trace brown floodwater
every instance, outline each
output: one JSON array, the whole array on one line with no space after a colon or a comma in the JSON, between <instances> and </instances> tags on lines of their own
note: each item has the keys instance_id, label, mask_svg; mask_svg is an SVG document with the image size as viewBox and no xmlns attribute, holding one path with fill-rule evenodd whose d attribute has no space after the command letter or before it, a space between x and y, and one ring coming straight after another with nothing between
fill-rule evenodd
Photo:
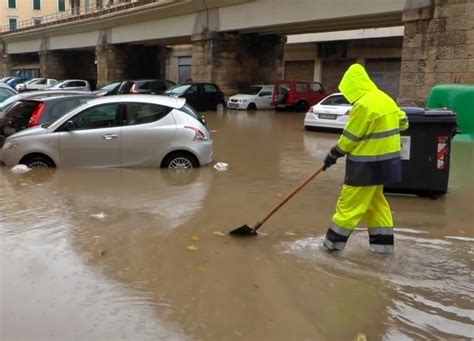
<instances>
[{"instance_id":1,"label":"brown floodwater","mask_svg":"<svg viewBox=\"0 0 474 341\"><path fill-rule=\"evenodd\" d=\"M474 337L473 214L474 185L473 144L462 141L453 145L449 194L436 200L411 196L388 196L396 223L396 253L391 257L369 252L367 232L362 227L352 235L345 251L338 254L327 254L320 247L343 182L344 160L319 176L262 225L260 236L248 239L234 239L224 233L244 224L254 224L303 179L319 167L326 152L337 141L338 133L302 130L302 113L246 112L228 111L223 113L205 113L215 142L214 162L207 167L183 173L154 169L62 169L15 174L6 168L0 168L0 243L1 249L0 340L352 340L366 336L367 340L425 340L470 339ZM220 172L212 167L215 162L229 163L229 170Z\"/></svg>"}]
</instances>

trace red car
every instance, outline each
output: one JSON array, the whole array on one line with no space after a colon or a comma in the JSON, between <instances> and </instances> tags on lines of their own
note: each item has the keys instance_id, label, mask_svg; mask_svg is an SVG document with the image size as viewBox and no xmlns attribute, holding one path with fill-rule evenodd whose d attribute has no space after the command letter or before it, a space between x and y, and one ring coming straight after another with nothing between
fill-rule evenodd
<instances>
[{"instance_id":1,"label":"red car","mask_svg":"<svg viewBox=\"0 0 474 341\"><path fill-rule=\"evenodd\" d=\"M274 85L272 100L272 104L275 105L277 109L293 109L299 111L307 111L309 107L321 101L326 95L322 83L316 82L289 80L277 80Z\"/></svg>"}]
</instances>

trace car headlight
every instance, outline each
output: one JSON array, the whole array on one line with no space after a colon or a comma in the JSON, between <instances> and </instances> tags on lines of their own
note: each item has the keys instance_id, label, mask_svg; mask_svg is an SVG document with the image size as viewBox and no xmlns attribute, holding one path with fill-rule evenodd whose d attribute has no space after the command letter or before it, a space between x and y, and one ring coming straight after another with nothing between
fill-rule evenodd
<instances>
[{"instance_id":1,"label":"car headlight","mask_svg":"<svg viewBox=\"0 0 474 341\"><path fill-rule=\"evenodd\" d=\"M2 148L2 149L6 150L13 149L17 148L19 146L17 141L13 140L9 141L7 140L4 144Z\"/></svg>"}]
</instances>

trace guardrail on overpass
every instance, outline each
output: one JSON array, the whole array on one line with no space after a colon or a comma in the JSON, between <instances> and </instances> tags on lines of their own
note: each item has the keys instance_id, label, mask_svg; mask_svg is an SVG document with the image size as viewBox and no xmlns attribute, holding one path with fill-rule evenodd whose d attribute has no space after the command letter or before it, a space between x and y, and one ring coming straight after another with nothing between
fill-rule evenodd
<instances>
[{"instance_id":1,"label":"guardrail on overpass","mask_svg":"<svg viewBox=\"0 0 474 341\"><path fill-rule=\"evenodd\" d=\"M105 6L97 4L91 4L79 7L73 7L65 11L58 12L37 18L20 21L15 26L5 25L0 27L0 34L5 33L11 33L18 32L50 26L75 21L96 17L100 18L102 16L117 12L126 10L152 3L167 2L163 0L128 0L130 1L110 4Z\"/></svg>"}]
</instances>

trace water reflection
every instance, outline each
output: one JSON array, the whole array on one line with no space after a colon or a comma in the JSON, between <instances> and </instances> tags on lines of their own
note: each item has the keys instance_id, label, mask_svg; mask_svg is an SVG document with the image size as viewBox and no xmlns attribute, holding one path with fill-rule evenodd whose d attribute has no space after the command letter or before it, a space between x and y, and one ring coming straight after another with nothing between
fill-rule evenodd
<instances>
[{"instance_id":1,"label":"water reflection","mask_svg":"<svg viewBox=\"0 0 474 341\"><path fill-rule=\"evenodd\" d=\"M145 221L153 220L155 228L165 231L174 229L184 224L200 211L206 199L209 188L212 183L212 172L208 169L202 169L186 172L177 172L165 170L145 169L106 169L101 170L69 170L58 172L52 180L52 186L64 189L63 195L76 212L84 212L99 218L101 213L104 219L124 219L124 217L141 216Z\"/></svg>"},{"instance_id":2,"label":"water reflection","mask_svg":"<svg viewBox=\"0 0 474 341\"><path fill-rule=\"evenodd\" d=\"M470 241L448 238L430 238L428 231L418 231L411 229L401 229L396 231L396 244L397 252L392 256L382 256L368 251L366 231L362 229L352 235L346 251L336 255L325 252L321 247L323 237L311 237L282 244L283 249L300 257L325 271L330 271L344 277L349 277L368 282L379 290L386 291L392 302L387 307L388 319L385 340L416 339L448 338L453 337L469 338L473 337L474 309L474 301L472 297L474 290L472 271L472 257L468 256L474 250Z\"/></svg>"},{"instance_id":3,"label":"water reflection","mask_svg":"<svg viewBox=\"0 0 474 341\"><path fill-rule=\"evenodd\" d=\"M1 319L0 338L4 340L43 340L101 339L106 340L129 339L153 339L157 337L164 339L185 340L185 336L179 327L169 322L162 322L169 307L165 300L157 300L155 295L111 281L104 276L99 268L92 269L87 264L87 254L78 253L74 245L82 237L82 221L78 214L79 208L71 204L71 189L80 196L80 188L70 188L71 184L81 187L73 174L64 175L61 171L35 171L18 176L3 168L0 180L3 195L0 199L0 236L2 289L1 294ZM87 244L94 243L94 239L88 239ZM66 183L62 182L64 176L69 179ZM96 188L101 186L100 182L95 182ZM83 185L89 181L80 181ZM99 203L90 202L90 206Z\"/></svg>"}]
</instances>

